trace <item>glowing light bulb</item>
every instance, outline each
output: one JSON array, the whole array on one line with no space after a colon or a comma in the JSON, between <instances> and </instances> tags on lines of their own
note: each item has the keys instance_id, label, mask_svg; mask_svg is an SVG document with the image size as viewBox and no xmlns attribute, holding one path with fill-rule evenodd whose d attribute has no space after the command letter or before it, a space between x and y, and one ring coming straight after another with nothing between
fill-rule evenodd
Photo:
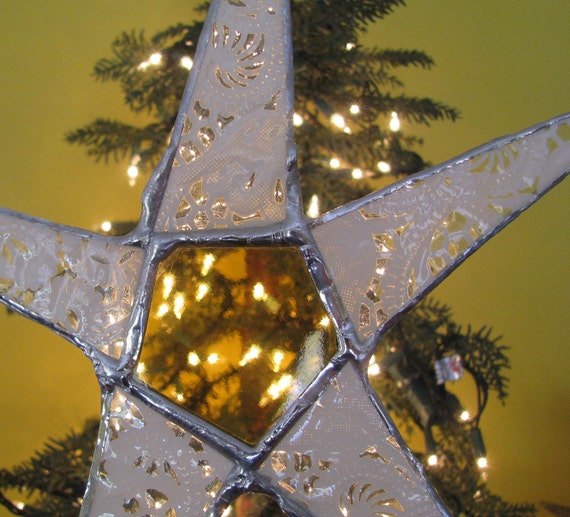
<instances>
[{"instance_id":1,"label":"glowing light bulb","mask_svg":"<svg viewBox=\"0 0 570 517\"><path fill-rule=\"evenodd\" d=\"M177 319L181 319L181 317L185 309L185 299L183 294L182 293L178 293L174 298L174 302L173 311Z\"/></svg>"},{"instance_id":2,"label":"glowing light bulb","mask_svg":"<svg viewBox=\"0 0 570 517\"><path fill-rule=\"evenodd\" d=\"M345 48L347 51L353 50L356 46L356 44L351 42L347 42L349 43L346 43Z\"/></svg>"},{"instance_id":3,"label":"glowing light bulb","mask_svg":"<svg viewBox=\"0 0 570 517\"><path fill-rule=\"evenodd\" d=\"M323 318L319 321L319 325L326 328L330 325L330 319L327 317L329 316L323 316Z\"/></svg>"},{"instance_id":4,"label":"glowing light bulb","mask_svg":"<svg viewBox=\"0 0 570 517\"><path fill-rule=\"evenodd\" d=\"M459 418L461 421L465 422L469 421L470 417L469 411L465 410L460 413Z\"/></svg>"},{"instance_id":5,"label":"glowing light bulb","mask_svg":"<svg viewBox=\"0 0 570 517\"><path fill-rule=\"evenodd\" d=\"M273 371L275 372L279 371L280 368L283 361L285 357L283 352L279 350L276 350L273 354L272 360L273 364Z\"/></svg>"},{"instance_id":6,"label":"glowing light bulb","mask_svg":"<svg viewBox=\"0 0 570 517\"><path fill-rule=\"evenodd\" d=\"M156 315L158 318L162 317L168 313L169 309L169 308L168 304L164 303L165 304L161 304L157 310Z\"/></svg>"},{"instance_id":7,"label":"glowing light bulb","mask_svg":"<svg viewBox=\"0 0 570 517\"><path fill-rule=\"evenodd\" d=\"M214 364L218 363L219 359L219 355L216 353L212 353L208 356L207 361L208 363L213 365Z\"/></svg>"},{"instance_id":8,"label":"glowing light bulb","mask_svg":"<svg viewBox=\"0 0 570 517\"><path fill-rule=\"evenodd\" d=\"M330 119L331 123L340 129L341 129L345 128L346 124L344 117L340 114L338 113L334 113L331 117Z\"/></svg>"},{"instance_id":9,"label":"glowing light bulb","mask_svg":"<svg viewBox=\"0 0 570 517\"><path fill-rule=\"evenodd\" d=\"M432 466L436 466L438 462L438 459L436 454L430 454L427 459L427 461L428 465Z\"/></svg>"},{"instance_id":10,"label":"glowing light bulb","mask_svg":"<svg viewBox=\"0 0 570 517\"><path fill-rule=\"evenodd\" d=\"M379 171L385 174L390 172L391 171L391 167L389 163L385 161L379 161L377 165Z\"/></svg>"},{"instance_id":11,"label":"glowing light bulb","mask_svg":"<svg viewBox=\"0 0 570 517\"><path fill-rule=\"evenodd\" d=\"M166 274L163 279L163 299L167 299L171 293L172 290L174 285L174 276L171 274Z\"/></svg>"},{"instance_id":12,"label":"glowing light bulb","mask_svg":"<svg viewBox=\"0 0 570 517\"><path fill-rule=\"evenodd\" d=\"M371 376L375 376L379 375L381 371L380 367L381 366L376 363L369 365L368 370L368 375Z\"/></svg>"},{"instance_id":13,"label":"glowing light bulb","mask_svg":"<svg viewBox=\"0 0 570 517\"><path fill-rule=\"evenodd\" d=\"M200 359L198 355L194 352L190 352L189 354L188 352L187 360L188 364L192 366L196 366L200 363Z\"/></svg>"},{"instance_id":14,"label":"glowing light bulb","mask_svg":"<svg viewBox=\"0 0 570 517\"><path fill-rule=\"evenodd\" d=\"M148 60L149 64L154 65L156 65L155 66L160 64L162 60L162 55L160 52L156 52L152 54L151 55Z\"/></svg>"},{"instance_id":15,"label":"glowing light bulb","mask_svg":"<svg viewBox=\"0 0 570 517\"><path fill-rule=\"evenodd\" d=\"M201 270L201 274L202 276L206 276L215 262L215 258L213 254L209 253L204 257Z\"/></svg>"},{"instance_id":16,"label":"glowing light bulb","mask_svg":"<svg viewBox=\"0 0 570 517\"><path fill-rule=\"evenodd\" d=\"M185 398L183 394L181 393L177 393L176 396L177 401L182 402L186 399Z\"/></svg>"},{"instance_id":17,"label":"glowing light bulb","mask_svg":"<svg viewBox=\"0 0 570 517\"><path fill-rule=\"evenodd\" d=\"M193 59L188 56L183 56L180 60L180 66L188 70L190 70L193 66Z\"/></svg>"},{"instance_id":18,"label":"glowing light bulb","mask_svg":"<svg viewBox=\"0 0 570 517\"><path fill-rule=\"evenodd\" d=\"M255 300L263 300L267 296L263 285L260 281L254 285L253 290L253 296Z\"/></svg>"},{"instance_id":19,"label":"glowing light bulb","mask_svg":"<svg viewBox=\"0 0 570 517\"><path fill-rule=\"evenodd\" d=\"M334 169L336 169L340 167L340 160L337 158L332 158L329 163L330 167Z\"/></svg>"},{"instance_id":20,"label":"glowing light bulb","mask_svg":"<svg viewBox=\"0 0 570 517\"><path fill-rule=\"evenodd\" d=\"M476 461L477 467L482 470L487 468L488 466L488 461L486 457L478 457Z\"/></svg>"},{"instance_id":21,"label":"glowing light bulb","mask_svg":"<svg viewBox=\"0 0 570 517\"><path fill-rule=\"evenodd\" d=\"M249 349L244 355L239 364L241 366L243 366L256 359L260 356L261 351L260 347L256 345L252 345Z\"/></svg>"},{"instance_id":22,"label":"glowing light bulb","mask_svg":"<svg viewBox=\"0 0 570 517\"><path fill-rule=\"evenodd\" d=\"M320 215L319 200L318 196L315 193L311 198L307 212L307 216L312 218L316 218Z\"/></svg>"},{"instance_id":23,"label":"glowing light bulb","mask_svg":"<svg viewBox=\"0 0 570 517\"><path fill-rule=\"evenodd\" d=\"M112 228L112 223L109 221L104 221L101 225L101 230L105 232L109 232Z\"/></svg>"},{"instance_id":24,"label":"glowing light bulb","mask_svg":"<svg viewBox=\"0 0 570 517\"><path fill-rule=\"evenodd\" d=\"M209 291L210 289L209 285L205 283L200 283L198 286L197 292L195 297L196 301L199 301L203 299Z\"/></svg>"},{"instance_id":25,"label":"glowing light bulb","mask_svg":"<svg viewBox=\"0 0 570 517\"><path fill-rule=\"evenodd\" d=\"M400 130L400 125L401 127L400 121L396 112L392 112L391 115L391 119L389 125L390 129L395 132Z\"/></svg>"},{"instance_id":26,"label":"glowing light bulb","mask_svg":"<svg viewBox=\"0 0 570 517\"><path fill-rule=\"evenodd\" d=\"M362 179L363 177L363 171L360 169L358 168L354 168L352 172L352 177L355 179Z\"/></svg>"},{"instance_id":27,"label":"glowing light bulb","mask_svg":"<svg viewBox=\"0 0 570 517\"><path fill-rule=\"evenodd\" d=\"M293 116L293 123L295 127L298 127L302 125L304 121L303 117L297 113L294 113Z\"/></svg>"},{"instance_id":28,"label":"glowing light bulb","mask_svg":"<svg viewBox=\"0 0 570 517\"><path fill-rule=\"evenodd\" d=\"M127 172L128 178L135 179L138 177L139 173L139 169L136 164L132 164L128 167Z\"/></svg>"},{"instance_id":29,"label":"glowing light bulb","mask_svg":"<svg viewBox=\"0 0 570 517\"><path fill-rule=\"evenodd\" d=\"M352 104L349 109L350 113L354 115L356 115L360 113L360 106L357 104Z\"/></svg>"}]
</instances>

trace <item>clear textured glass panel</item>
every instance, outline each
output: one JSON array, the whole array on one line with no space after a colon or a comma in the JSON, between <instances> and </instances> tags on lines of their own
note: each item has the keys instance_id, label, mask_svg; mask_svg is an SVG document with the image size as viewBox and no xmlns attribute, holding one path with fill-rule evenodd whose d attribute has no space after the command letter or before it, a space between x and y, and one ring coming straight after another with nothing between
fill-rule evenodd
<instances>
[{"instance_id":1,"label":"clear textured glass panel","mask_svg":"<svg viewBox=\"0 0 570 517\"><path fill-rule=\"evenodd\" d=\"M182 119L182 132L177 143L176 165L171 172L156 223L158 231L180 231L267 225L284 219L286 212L288 160L294 155L289 116L292 111L292 94L288 78L292 76L291 61L285 47L289 29L285 9L276 2L240 1L218 2L215 21L206 30L210 33L201 62L196 62L192 72L192 92ZM199 188L200 196L194 195Z\"/></svg>"},{"instance_id":2,"label":"clear textured glass panel","mask_svg":"<svg viewBox=\"0 0 570 517\"><path fill-rule=\"evenodd\" d=\"M54 325L57 329L82 341L115 358L119 358L125 350L125 339L144 253L141 249L116 244L110 239L97 235L77 232L41 221L16 215L6 211L0 211L0 298L21 311Z\"/></svg>"},{"instance_id":3,"label":"clear textured glass panel","mask_svg":"<svg viewBox=\"0 0 570 517\"><path fill-rule=\"evenodd\" d=\"M364 339L385 325L388 320L415 302L418 297L451 271L467 255L533 202L559 178L560 172L570 168L570 157L568 152L569 124L565 119L499 142L494 146L487 146L463 156L444 166L363 199L348 210L342 209L323 217L313 231L318 246L323 255L345 306L360 338Z\"/></svg>"},{"instance_id":4,"label":"clear textured glass panel","mask_svg":"<svg viewBox=\"0 0 570 517\"><path fill-rule=\"evenodd\" d=\"M332 324L326 314L303 259L296 248L194 248L180 247L159 265L144 342L136 371L141 380L172 401L249 444L257 443L285 410L304 390L328 362L337 349L336 335Z\"/></svg>"},{"instance_id":5,"label":"clear textured glass panel","mask_svg":"<svg viewBox=\"0 0 570 517\"><path fill-rule=\"evenodd\" d=\"M233 467L233 462L201 440L149 408L141 401L118 389L105 396L103 418L97 454L93 464L81 516L122 515L157 515L170 517L206 514L223 483Z\"/></svg>"},{"instance_id":6,"label":"clear textured glass panel","mask_svg":"<svg viewBox=\"0 0 570 517\"><path fill-rule=\"evenodd\" d=\"M282 495L309 509L311 514L321 516L344 515L407 515L440 516L446 514L434 500L432 491L418 463L394 436L378 408L373 404L360 376L352 363L348 363L314 404L276 445L258 472L273 484Z\"/></svg>"}]
</instances>

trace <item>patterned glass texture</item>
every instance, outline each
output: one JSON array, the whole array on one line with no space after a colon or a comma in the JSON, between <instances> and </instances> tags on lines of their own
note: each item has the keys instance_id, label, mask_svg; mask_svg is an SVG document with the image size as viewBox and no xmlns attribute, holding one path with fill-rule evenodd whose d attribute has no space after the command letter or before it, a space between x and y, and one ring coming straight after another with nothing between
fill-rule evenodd
<instances>
[{"instance_id":1,"label":"patterned glass texture","mask_svg":"<svg viewBox=\"0 0 570 517\"><path fill-rule=\"evenodd\" d=\"M260 226L284 220L286 212L288 158L294 154L288 121L288 96L292 94L289 82L292 75L285 47L287 26L284 20L286 10L280 2L240 1L220 2L216 18L208 28L200 62L195 65L199 72L191 83L192 95L187 109L183 114L182 128L173 165L156 223L158 231L181 231Z\"/></svg>"},{"instance_id":2,"label":"patterned glass texture","mask_svg":"<svg viewBox=\"0 0 570 517\"><path fill-rule=\"evenodd\" d=\"M275 447L259 470L263 477L269 480L283 496L290 498L316 516L361 516L374 515L397 516L405 515L442 516L442 509L434 501L430 486L421 475L417 460L403 447L379 412L377 402L372 400L362 378L352 363L348 363L327 388L310 410L305 413Z\"/></svg>"},{"instance_id":3,"label":"patterned glass texture","mask_svg":"<svg viewBox=\"0 0 570 517\"><path fill-rule=\"evenodd\" d=\"M117 388L106 395L99 444L99 452L95 457L88 489L88 494L82 508L82 515L105 517L130 515L151 515L165 517L181 517L206 514L226 478L233 467L233 462L193 435L149 408L139 400Z\"/></svg>"},{"instance_id":4,"label":"patterned glass texture","mask_svg":"<svg viewBox=\"0 0 570 517\"><path fill-rule=\"evenodd\" d=\"M325 215L312 231L359 337L363 340L386 325L391 318L413 303L445 276L469 254L553 185L562 170L569 169L568 143L570 139L570 125L566 119L541 128L529 134L522 134L455 160L449 164L401 183L397 187L376 193L347 208Z\"/></svg>"},{"instance_id":5,"label":"patterned glass texture","mask_svg":"<svg viewBox=\"0 0 570 517\"><path fill-rule=\"evenodd\" d=\"M81 342L117 359L125 350L125 340L144 254L140 248L118 245L111 240L94 234L82 233L78 230L52 226L44 221L28 218L3 210L0 215L0 298L9 305L55 327L59 331L73 336Z\"/></svg>"},{"instance_id":6,"label":"patterned glass texture","mask_svg":"<svg viewBox=\"0 0 570 517\"><path fill-rule=\"evenodd\" d=\"M304 260L296 248L196 248L180 247L161 263L158 270L143 347L136 371L142 381L181 407L214 424L248 444L256 444L281 415L298 397L329 361L337 349L336 334L307 270Z\"/></svg>"}]
</instances>

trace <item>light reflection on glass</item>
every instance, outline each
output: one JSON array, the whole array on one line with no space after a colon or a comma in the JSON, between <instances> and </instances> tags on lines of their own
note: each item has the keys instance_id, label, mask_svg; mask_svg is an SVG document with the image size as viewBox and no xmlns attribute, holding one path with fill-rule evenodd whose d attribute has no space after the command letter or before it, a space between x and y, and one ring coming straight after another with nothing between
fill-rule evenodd
<instances>
[{"instance_id":1,"label":"light reflection on glass","mask_svg":"<svg viewBox=\"0 0 570 517\"><path fill-rule=\"evenodd\" d=\"M137 377L175 403L249 444L257 443L285 410L318 374L336 351L336 337L334 329L320 301L302 258L296 248L190 248L180 247L159 265L144 342L136 370Z\"/></svg>"}]
</instances>

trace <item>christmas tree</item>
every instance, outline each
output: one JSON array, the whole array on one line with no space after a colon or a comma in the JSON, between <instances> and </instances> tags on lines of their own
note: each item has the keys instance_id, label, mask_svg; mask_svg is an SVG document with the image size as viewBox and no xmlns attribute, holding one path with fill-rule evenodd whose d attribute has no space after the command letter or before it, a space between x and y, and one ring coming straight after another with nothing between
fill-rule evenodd
<instances>
[{"instance_id":1,"label":"christmas tree","mask_svg":"<svg viewBox=\"0 0 570 517\"><path fill-rule=\"evenodd\" d=\"M374 180L416 172L426 166L415 147L416 139L402 134L397 127L399 119L426 122L440 118L454 119L457 115L455 110L430 100L409 98L399 92L399 83L394 71L399 67L414 66L431 67L431 59L421 52L368 49L358 45L358 34L367 24L389 13L399 2L362 2L356 6L351 2L296 2L294 6L295 48L298 130L296 136L307 211L325 210L361 195L375 187ZM496 513L517 515L530 511L530 507L508 505L486 491L474 460L478 450L471 445L472 437L477 445L477 423L490 391L494 391L502 400L506 395L504 370L508 365L503 349L487 331L463 331L451 320L448 309L430 301L401 322L381 345L370 372L381 397L394 412L396 418L425 432L427 443L459 471L430 469L432 479L453 511L484 515ZM90 153L98 157L127 154L131 159L132 174L150 170L164 148L176 111L200 24L172 27L147 41L142 34L123 34L114 45L115 58L100 61L95 73L100 79L121 81L127 103L135 112L149 112L152 121L148 126L138 128L109 120L101 120L70 134L69 139L88 146ZM453 352L459 354L465 368L476 378L480 401L478 414L463 423L457 421L459 402L437 383L433 364ZM51 495L35 505L47 514L59 514L57 508L72 508L81 490L70 492L69 487L53 482L54 488L38 485L21 470L4 476L2 484L34 487ZM63 452L93 449L64 442ZM394 384L405 379L406 389L394 389ZM57 463L47 468L51 472L63 472ZM389 373L384 377L374 376L378 368ZM441 433L434 438L431 433L432 426L438 427Z\"/></svg>"}]
</instances>

